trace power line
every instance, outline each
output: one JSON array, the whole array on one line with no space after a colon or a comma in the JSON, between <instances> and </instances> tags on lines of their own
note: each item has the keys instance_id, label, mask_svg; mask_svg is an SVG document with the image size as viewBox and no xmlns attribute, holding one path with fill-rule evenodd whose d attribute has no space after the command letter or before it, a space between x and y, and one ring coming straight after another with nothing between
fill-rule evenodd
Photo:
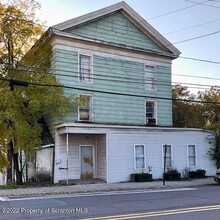
<instances>
[{"instance_id":1,"label":"power line","mask_svg":"<svg viewBox=\"0 0 220 220\"><path fill-rule=\"evenodd\" d=\"M168 46L173 44L177 44L193 40L198 39L200 38L209 36L215 34L219 33L220 31L215 32L211 33L205 35L199 36L192 38L176 42L177 43L173 43L171 44L165 46ZM187 9L185 8L193 7L202 3L196 3L195 5L186 7L179 10ZM34 23L35 22L31 21L25 19L21 19L19 20L31 22L34 24ZM61 31L61 30L54 28L53 29L59 30L57 31ZM132 32L133 31L129 31L130 35ZM62 32L66 32L67 31L62 30ZM159 49L155 47L156 48L151 48L154 49ZM117 28L118 27L114 27L114 28L118 29ZM120 24L119 27L121 27ZM140 39L137 40L140 41ZM203 1L206 2L208 1ZM41 24L36 24L39 25ZM122 28L118 28L119 29L120 29ZM177 11L179 11L178 9ZM147 20L149 20L148 18ZM108 23L107 21L106 23ZM124 36L123 37L124 39Z\"/></svg>"},{"instance_id":2,"label":"power line","mask_svg":"<svg viewBox=\"0 0 220 220\"><path fill-rule=\"evenodd\" d=\"M67 89L71 89L89 92L93 92L107 94L116 95L133 97L146 98L156 99L174 101L190 102L208 104L215 104L219 105L220 103L220 102L201 101L197 100L183 99L178 99L163 97L155 96L139 95L135 94L123 93L109 91L93 89L90 89L79 87L54 84L45 84L30 82L24 81L25 84L30 85L37 86L50 87L54 87ZM10 82L11 79L7 79L0 77L0 80L4 80Z\"/></svg>"},{"instance_id":3,"label":"power line","mask_svg":"<svg viewBox=\"0 0 220 220\"><path fill-rule=\"evenodd\" d=\"M187 39L173 43L173 44L177 44L186 42L198 39L213 35L218 34L220 33L220 29L219 31L216 31L208 34L202 35L195 37Z\"/></svg>"},{"instance_id":4,"label":"power line","mask_svg":"<svg viewBox=\"0 0 220 220\"><path fill-rule=\"evenodd\" d=\"M196 4L182 8L169 12L159 15L157 15L157 16L146 19L146 20L150 20L161 17L167 15L175 13L183 10L197 6L201 4L209 1L210 0L205 0L207 1L204 1L200 3L194 2ZM28 19L26 20L21 18L17 15L16 17L23 21L27 21L33 24L40 25L42 25L42 24L37 23L32 21L33 20L28 20ZM44 25L43 26L47 28L49 28L49 26ZM5 15L7 14L1 13L0 14L1 15Z\"/></svg>"},{"instance_id":5,"label":"power line","mask_svg":"<svg viewBox=\"0 0 220 220\"><path fill-rule=\"evenodd\" d=\"M136 72L141 71L144 73L144 68L145 64L146 66L149 64L145 63L147 64L141 62L141 63L134 61L135 62L127 61L130 63L141 65L143 66L143 68L139 66L139 69L135 68L132 68L129 64L129 67L125 66L117 66L117 63L115 64L106 63L100 64L102 63L91 64L90 67L95 68L103 68L103 70L102 71L98 70L97 69L93 71L93 75L100 76L111 77L123 79L127 79L144 80L144 76L142 77L136 77L132 74L134 73L138 73ZM52 71L57 71L69 73L79 73L79 71L74 71L72 67L70 66L75 65L76 70L77 68L78 70L79 63L78 61L65 61L61 60L63 61L55 61L58 65L59 68L45 68L28 65L20 64L19 63L18 67L22 67L24 69L16 69L16 71L33 71L37 73L36 71L43 71L47 72ZM175 73L171 75L179 76L208 79L213 80L220 80L220 78L215 77L204 77L196 75L176 74ZM117 70L120 71L120 77L119 75L103 75L104 73L108 73L109 74L109 71L106 71L105 67L111 67L115 69L113 70ZM109 58L110 59L102 58L94 55L93 59L95 62L100 61L100 62L105 61L113 61L118 62L120 60ZM158 67L156 73L159 74L164 74L163 70L159 72ZM61 68L67 68L72 70L60 69ZM99 72L102 72L102 74L96 74ZM155 65L155 66L159 67L161 66L159 65ZM74 55L73 55L72 59L73 60L74 60ZM6 64L8 63L4 62L2 63L8 65ZM48 62L49 60L47 56ZM127 75L130 74L131 76ZM59 56L56 57L59 58Z\"/></svg>"},{"instance_id":6,"label":"power line","mask_svg":"<svg viewBox=\"0 0 220 220\"><path fill-rule=\"evenodd\" d=\"M220 33L220 29L219 31L217 31L203 35L202 35L195 37L187 39L173 43L167 44L163 46L170 46L172 45L186 42L191 41L202 38L206 37ZM180 58L196 61L201 62L205 62L215 64L220 64L220 62L219 61L215 61L203 59L192 58L192 57L179 56L179 58ZM92 36L95 37L95 35L90 35L90 37L81 35L82 34L77 34L78 36L85 37L88 39L92 39L94 40L97 38L91 38ZM154 46L149 48L151 50L156 49L154 50L158 50L158 48ZM123 39L126 39L126 37L123 37ZM67 31L60 31L66 33L65 32ZM105 42L107 43L111 43L112 42ZM115 44L113 41L112 43ZM104 42L105 41L101 40L102 41ZM121 44L119 43L118 43L119 45ZM97 30L96 33L98 32ZM59 31L61 30L57 30ZM100 33L102 33L101 31ZM114 36L113 34L112 36ZM109 39L111 39L110 37ZM127 39L129 39L128 37ZM140 40L139 41L140 43Z\"/></svg>"},{"instance_id":7,"label":"power line","mask_svg":"<svg viewBox=\"0 0 220 220\"><path fill-rule=\"evenodd\" d=\"M179 32L191 29L202 26L212 23L220 21L220 19L217 19L203 23L191 26L185 27L186 28L181 28L176 30L165 33L162 35L168 35Z\"/></svg>"},{"instance_id":8,"label":"power line","mask_svg":"<svg viewBox=\"0 0 220 220\"><path fill-rule=\"evenodd\" d=\"M215 64L220 64L220 62L218 61L212 61L208 60L200 59L189 57L180 56L180 58L191 60L197 61L210 63ZM215 32L208 34L200 36L197 37L184 40L174 43L175 44L181 43L197 39L204 37L205 37L215 34L219 33L220 31L216 31L218 32ZM200 4L202 3L198 3L196 4ZM25 20L24 18L23 20Z\"/></svg>"},{"instance_id":9,"label":"power line","mask_svg":"<svg viewBox=\"0 0 220 220\"><path fill-rule=\"evenodd\" d=\"M137 68L134 69L130 67L123 67L115 65L105 64L104 65L96 64L94 68L103 68L101 71L96 69L94 72L91 72L91 77L88 77L89 79L97 81L111 82L120 83L120 82L125 83L117 86L125 86L129 84L133 84L146 85L150 84L150 81L145 77L144 64L143 65L143 70L141 67L138 72ZM55 76L67 77L72 78L79 79L79 72L73 69L69 70L63 68L74 65L77 66L80 64L77 62L66 62L62 61L62 66L58 64L59 68L43 68L27 66L21 65L26 69L20 69L16 70L26 74L30 74L30 72L37 73L41 71L52 74ZM171 80L165 80L159 79L160 75L165 73L158 70L155 72L157 74L156 78L156 86L171 86ZM191 88L195 88L202 89L201 87L209 87L217 85L198 84L194 83L182 82L173 82L173 84L182 84L187 85ZM219 78L204 77L194 76L190 76L182 74L172 74L178 76L199 78L220 80ZM106 66L110 67L111 70L106 71ZM142 77L134 75L140 74L138 73L142 73ZM113 74L113 69L116 74ZM100 57L99 60L103 60ZM121 75L117 75L118 72Z\"/></svg>"},{"instance_id":10,"label":"power line","mask_svg":"<svg viewBox=\"0 0 220 220\"><path fill-rule=\"evenodd\" d=\"M165 46L168 46L173 44L177 44L190 41L193 40L205 37L215 34L219 33L220 31L218 31L204 35L199 36L192 38L176 42L177 43L173 43L171 44ZM199 59L189 57L185 57L181 56L179 57L182 58L192 60L204 62L207 62L215 64L219 64L220 62L216 61L211 61ZM43 24L39 24L35 23L32 21L24 19L21 19L19 20L31 22L34 24L41 25ZM184 8L193 7L197 5L202 4L200 3L196 3L195 5L186 7ZM157 49L156 46L155 48L151 48L153 49ZM4 15L3 13L0 14ZM128 32L130 33L133 31ZM117 28L119 29L120 29L122 28ZM206 2L208 1L203 1ZM213 22L215 21L210 21ZM47 27L49 26L44 26ZM182 10L181 8L180 10ZM114 27L116 28L118 27Z\"/></svg>"},{"instance_id":11,"label":"power line","mask_svg":"<svg viewBox=\"0 0 220 220\"><path fill-rule=\"evenodd\" d=\"M185 7L172 11L159 15L149 18L146 20L151 20L165 16L171 14L181 11L194 7L200 5L201 3L193 2L196 4L189 6ZM201 2L204 3L209 1L207 0L205 1Z\"/></svg>"},{"instance_id":12,"label":"power line","mask_svg":"<svg viewBox=\"0 0 220 220\"><path fill-rule=\"evenodd\" d=\"M205 2L197 3L198 2L192 1L192 0L185 0L192 3L197 3L197 4L203 5L208 7L212 7L212 8L220 9L220 7L219 6L213 6L213 5L205 4ZM210 1L210 0L207 1L206 2ZM211 0L212 1L212 0ZM214 2L214 1L213 2Z\"/></svg>"},{"instance_id":13,"label":"power line","mask_svg":"<svg viewBox=\"0 0 220 220\"><path fill-rule=\"evenodd\" d=\"M114 67L114 69L119 69L117 70L121 71L120 76L117 76L117 78L130 79L139 79L143 81L144 77L128 77L128 74L124 75L122 74L123 72L132 73L137 73L137 68L128 67L124 66L124 67L114 65L109 63L105 63L106 64L93 64L89 65L93 68L96 67L101 67L105 68L106 66L110 67ZM20 64L18 64L18 67L21 67L25 69L15 69L18 71L29 71L29 70L34 68L35 70L44 71L59 71L73 73L80 73L77 71L60 69L58 68L45 68L28 65ZM220 80L220 78L214 77L206 77L195 75L189 74L191 75L174 73L171 75L188 77L192 78L216 80ZM65 68L69 66L74 65L79 66L80 63L78 61L76 62L70 61L72 62L65 61L61 61L59 62L66 65L60 65L59 63L59 67L63 67ZM182 57L180 58L187 59L193 59L197 61L206 62L210 62L216 64L220 64L220 62L218 62L207 60L186 57ZM95 56L95 59L101 61L119 61L117 60L119 59L107 58L108 60L104 57L103 58L101 57ZM138 64L145 66L143 65L148 65L146 59L146 64L144 62L128 61L130 63ZM48 56L43 60L45 61L49 61L49 56ZM161 72L157 70L157 73L162 74L165 72ZM103 75L106 77L112 77L112 76ZM7 64L6 62L2 62L2 64ZM102 69L102 73L106 72ZM98 76L100 75L98 74L93 74ZM157 66L161 66L159 65L154 65ZM113 77L116 77L115 74ZM72 56L74 57L74 53ZM56 62L60 63L57 61L56 61Z\"/></svg>"},{"instance_id":14,"label":"power line","mask_svg":"<svg viewBox=\"0 0 220 220\"><path fill-rule=\"evenodd\" d=\"M205 35L200 36L193 38L184 40L174 43L171 44L176 44L185 42L200 38L212 35L218 33L219 31ZM31 20L20 18L19 16L15 16L9 15L14 18L14 17L18 17L16 18L22 21L31 22L29 23L39 25L44 27L49 28L49 26L46 26L42 24L36 23ZM218 20L211 21L203 24L193 26L188 28L185 28L175 31L169 33L174 33L179 31L191 28L199 26L213 22L220 20L220 19L216 19ZM194 5L190 6L171 12L173 13L177 11L186 9L200 4L202 3L197 3ZM121 25L115 24L114 28L122 30L120 29ZM196 60L197 59L189 58L188 59ZM57 30L60 31L59 29L54 28L52 28ZM0 13L1 15L5 15L6 14ZM133 31L129 31L130 35L132 32ZM160 16L166 15L167 14L164 14ZM107 23L109 22L103 21L106 23ZM115 27L118 25L120 27ZM158 48L154 48L152 49L156 49ZM206 1L205 1L203 2L208 2ZM168 45L167 45L165 46L170 46ZM148 18L147 20L149 20ZM199 61L198 59L197 61Z\"/></svg>"},{"instance_id":15,"label":"power line","mask_svg":"<svg viewBox=\"0 0 220 220\"><path fill-rule=\"evenodd\" d=\"M179 58L191 60L200 62L204 62L212 64L220 64L220 61L215 61L211 60L201 59L191 57L179 56Z\"/></svg>"},{"instance_id":16,"label":"power line","mask_svg":"<svg viewBox=\"0 0 220 220\"><path fill-rule=\"evenodd\" d=\"M106 66L110 67L114 67L114 69L118 69L118 70L122 71L122 70L129 73L137 73L137 68L132 68L131 66L127 67L125 66L124 65L123 70L121 66L117 66L109 63L109 60L110 61L116 62L117 61L123 61L123 59L117 59L109 57L102 57L97 55L93 55L93 60L95 56L95 59L101 61L108 62L108 63L100 64L93 64L89 65L93 68L96 67L101 67L105 68ZM71 55L71 61L68 62L67 59L60 61L55 61L66 65L61 65L59 64L60 67L62 67L66 68L68 64L69 66L74 65L79 66L79 62L77 60L76 62L72 60L78 59L74 56L78 56L74 53L81 54L71 50L72 54L66 51L62 51L62 54L70 57ZM192 59L196 61L202 62L206 62L216 64L220 64L220 62L208 60L198 59L190 57L179 56L181 57L179 58L188 59ZM196 75L194 77L191 73L190 75L175 74L171 74L173 75L177 75L189 77L201 78L207 79L220 80L220 78L204 77ZM148 65L151 66L151 65L147 63L152 61L146 60L146 63L142 61L143 62L132 61L128 61L126 62L140 65L142 65L144 69L145 64L147 67ZM47 70L57 70L67 72L71 72L71 71L56 69L58 68L47 68ZM32 66L22 65L19 66L23 67L32 68ZM153 63L152 66L158 66L160 67L159 63L158 65L155 65ZM62 58L62 55L61 57L56 55L56 58ZM162 73L163 75L163 72L156 71L159 73ZM119 75L123 77L122 73ZM162 67L164 66L162 65L160 66ZM126 74L125 77L127 76Z\"/></svg>"},{"instance_id":17,"label":"power line","mask_svg":"<svg viewBox=\"0 0 220 220\"><path fill-rule=\"evenodd\" d=\"M119 76L113 75L109 71L107 76L106 74L105 76L104 71L98 71L102 74L98 74L97 71L90 76L92 77L85 77L92 81L103 81L107 83L109 82L120 83L124 83L122 84L115 84L115 86L120 87L127 87L128 84L140 85L146 86L151 84L151 81L144 77L144 70L143 73L143 77L133 77L126 75L121 75ZM64 80L64 76L65 77L71 78L79 80L79 73L80 72L71 70L71 71L55 68L51 69L46 69L48 71L53 75L56 76L61 76ZM182 84L186 85L191 88L203 89L211 87L215 85L199 84L195 83L179 82L173 82L173 84ZM156 86L169 87L171 86L171 80L164 80L156 79ZM28 72L22 69L18 70L25 74L29 74L31 72L37 73L37 70L40 68L36 68L36 70L28 70ZM130 85L129 88L133 88L136 89L136 86L132 86ZM135 72L128 72L131 73L138 73L136 69ZM119 70L122 72L125 70L121 69ZM53 73L55 72L63 72L61 73ZM40 69L41 70L45 71L45 69ZM66 73L71 73L69 74L64 74ZM160 73L163 74L163 72ZM201 88L204 87L206 88Z\"/></svg>"},{"instance_id":18,"label":"power line","mask_svg":"<svg viewBox=\"0 0 220 220\"><path fill-rule=\"evenodd\" d=\"M171 75L180 76L194 78L203 79L216 80L220 80L220 78L208 77L197 76L193 75L179 74L173 74Z\"/></svg>"}]
</instances>

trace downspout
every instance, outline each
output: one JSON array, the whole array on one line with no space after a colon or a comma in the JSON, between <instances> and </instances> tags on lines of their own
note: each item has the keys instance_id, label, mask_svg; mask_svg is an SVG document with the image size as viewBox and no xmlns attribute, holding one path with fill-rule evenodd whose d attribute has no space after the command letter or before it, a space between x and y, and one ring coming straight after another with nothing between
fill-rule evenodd
<instances>
[{"instance_id":1,"label":"downspout","mask_svg":"<svg viewBox=\"0 0 220 220\"><path fill-rule=\"evenodd\" d=\"M53 157L52 161L53 159L52 164L52 179L51 181L54 185L54 181L55 173L54 175L55 169L55 149L56 145L54 145L53 150Z\"/></svg>"},{"instance_id":2,"label":"downspout","mask_svg":"<svg viewBox=\"0 0 220 220\"><path fill-rule=\"evenodd\" d=\"M66 182L67 186L69 182L69 177L68 166L69 152L69 136L67 132L66 139L66 150L67 164L66 163L67 167L66 165L67 172L67 176Z\"/></svg>"},{"instance_id":3,"label":"downspout","mask_svg":"<svg viewBox=\"0 0 220 220\"><path fill-rule=\"evenodd\" d=\"M98 155L98 149L99 151L98 142L98 138L96 134L96 145L94 151L95 149L95 158L94 159L95 165L94 170L95 168L94 173L94 177L97 178L98 178L98 158L99 160Z\"/></svg>"},{"instance_id":4,"label":"downspout","mask_svg":"<svg viewBox=\"0 0 220 220\"><path fill-rule=\"evenodd\" d=\"M109 157L108 159L109 156L109 152L108 154L109 148L109 135L110 134L106 133L106 182L109 183L109 169L108 171L109 167Z\"/></svg>"}]
</instances>

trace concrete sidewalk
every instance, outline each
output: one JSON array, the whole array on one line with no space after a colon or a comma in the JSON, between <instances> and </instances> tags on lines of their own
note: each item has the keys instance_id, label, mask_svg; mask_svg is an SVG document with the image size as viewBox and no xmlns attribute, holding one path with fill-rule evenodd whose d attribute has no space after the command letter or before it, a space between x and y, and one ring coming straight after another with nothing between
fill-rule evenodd
<instances>
[{"instance_id":1,"label":"concrete sidewalk","mask_svg":"<svg viewBox=\"0 0 220 220\"><path fill-rule=\"evenodd\" d=\"M66 194L87 193L91 193L106 192L115 191L138 190L152 190L165 189L180 188L193 187L212 184L217 185L212 177L207 177L209 178L201 179L190 180L184 181L185 180L177 181L166 181L165 186L163 186L163 182L161 181L146 182L138 183L134 182L118 183L109 184L105 183L97 184L73 185L61 186L35 187L12 189L0 189L0 196L19 196L26 195L24 196L31 195L41 195L62 194Z\"/></svg>"}]
</instances>

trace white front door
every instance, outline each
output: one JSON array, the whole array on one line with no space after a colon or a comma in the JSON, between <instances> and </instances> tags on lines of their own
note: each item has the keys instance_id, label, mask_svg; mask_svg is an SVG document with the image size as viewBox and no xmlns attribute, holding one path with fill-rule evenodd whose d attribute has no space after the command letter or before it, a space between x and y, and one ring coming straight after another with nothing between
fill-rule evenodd
<instances>
[{"instance_id":1,"label":"white front door","mask_svg":"<svg viewBox=\"0 0 220 220\"><path fill-rule=\"evenodd\" d=\"M94 151L94 147L92 146L81 146L81 178L84 179L93 178L94 176L94 157L93 159Z\"/></svg>"}]
</instances>

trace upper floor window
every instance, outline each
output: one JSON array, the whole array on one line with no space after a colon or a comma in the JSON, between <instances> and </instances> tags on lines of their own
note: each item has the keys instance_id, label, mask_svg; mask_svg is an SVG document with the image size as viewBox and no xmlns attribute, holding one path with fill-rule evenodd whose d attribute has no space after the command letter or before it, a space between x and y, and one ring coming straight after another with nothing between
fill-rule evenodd
<instances>
[{"instance_id":1,"label":"upper floor window","mask_svg":"<svg viewBox=\"0 0 220 220\"><path fill-rule=\"evenodd\" d=\"M194 145L188 145L188 160L189 166L196 166L196 146Z\"/></svg>"},{"instance_id":2,"label":"upper floor window","mask_svg":"<svg viewBox=\"0 0 220 220\"><path fill-rule=\"evenodd\" d=\"M91 82L93 81L92 76L92 57L87 55L84 55L80 54L79 57L79 81L84 82Z\"/></svg>"},{"instance_id":3,"label":"upper floor window","mask_svg":"<svg viewBox=\"0 0 220 220\"><path fill-rule=\"evenodd\" d=\"M145 65L144 69L145 71L145 89L150 90L156 90L156 66Z\"/></svg>"},{"instance_id":4,"label":"upper floor window","mask_svg":"<svg viewBox=\"0 0 220 220\"><path fill-rule=\"evenodd\" d=\"M136 145L134 146L135 148L135 168L138 169L145 168L145 152L144 145Z\"/></svg>"},{"instance_id":5,"label":"upper floor window","mask_svg":"<svg viewBox=\"0 0 220 220\"><path fill-rule=\"evenodd\" d=\"M79 121L92 121L92 97L87 95L80 95L80 104L78 109L79 117Z\"/></svg>"},{"instance_id":6,"label":"upper floor window","mask_svg":"<svg viewBox=\"0 0 220 220\"><path fill-rule=\"evenodd\" d=\"M156 102L152 100L147 100L145 104L146 105L145 107L146 111L145 109L146 113L146 124L151 125L156 125Z\"/></svg>"}]
</instances>

